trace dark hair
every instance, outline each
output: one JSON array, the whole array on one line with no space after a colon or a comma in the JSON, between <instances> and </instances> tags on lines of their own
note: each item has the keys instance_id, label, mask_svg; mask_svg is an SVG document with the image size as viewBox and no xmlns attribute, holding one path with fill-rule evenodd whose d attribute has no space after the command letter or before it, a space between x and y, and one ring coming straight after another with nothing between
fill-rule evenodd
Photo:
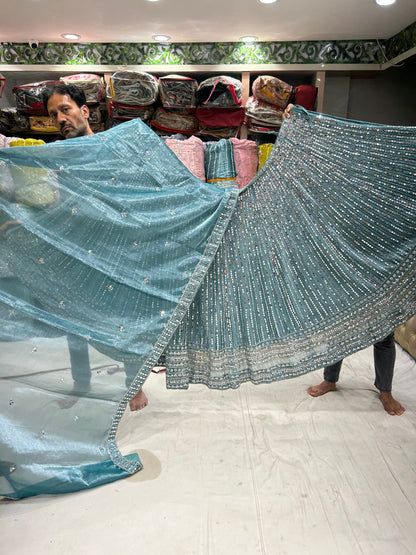
<instances>
[{"instance_id":1,"label":"dark hair","mask_svg":"<svg viewBox=\"0 0 416 555\"><path fill-rule=\"evenodd\" d=\"M45 88L42 94L42 100L46 111L48 102L52 95L57 94L64 95L68 95L80 108L84 105L86 105L86 97L84 91L79 87L75 85L71 84L68 85L63 82L49 85Z\"/></svg>"}]
</instances>

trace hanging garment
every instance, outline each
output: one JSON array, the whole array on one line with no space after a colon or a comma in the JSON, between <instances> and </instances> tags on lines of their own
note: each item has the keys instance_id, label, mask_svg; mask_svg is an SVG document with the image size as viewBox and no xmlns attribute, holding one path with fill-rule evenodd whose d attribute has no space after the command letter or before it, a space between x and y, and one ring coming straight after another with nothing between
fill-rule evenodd
<instances>
[{"instance_id":1,"label":"hanging garment","mask_svg":"<svg viewBox=\"0 0 416 555\"><path fill-rule=\"evenodd\" d=\"M216 183L204 183L190 173L157 135L137 119L101 134L27 148L13 148L0 150L0 183L14 173L15 189L25 190L25 176L45 170L55 191L55 203L28 205L7 194L0 195L0 208L9 225L1 257L6 259L8 271L0 281L1 348L0 494L15 498L44 493L60 493L93 487L128 475L142 468L137 456L119 453L115 433L129 399L138 391L162 352L167 351L167 379L170 387L186 387L195 381L216 388L236 387L244 381L267 383L317 369L377 341L416 312L416 244L415 129L353 122L293 109L291 118L283 124L271 155L251 183L238 193L228 164ZM126 394L123 364L138 369ZM85 389L72 389L79 377L85 377ZM90 358L88 367L79 363L86 348Z\"/></svg>"}]
</instances>

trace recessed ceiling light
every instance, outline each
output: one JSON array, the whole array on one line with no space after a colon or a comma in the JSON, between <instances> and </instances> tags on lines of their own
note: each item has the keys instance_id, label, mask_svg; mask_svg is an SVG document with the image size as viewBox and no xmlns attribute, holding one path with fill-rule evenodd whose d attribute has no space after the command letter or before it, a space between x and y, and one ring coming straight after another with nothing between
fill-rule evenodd
<instances>
[{"instance_id":1,"label":"recessed ceiling light","mask_svg":"<svg viewBox=\"0 0 416 555\"><path fill-rule=\"evenodd\" d=\"M261 3L266 4L268 4L274 3L278 0L257 0Z\"/></svg>"},{"instance_id":2,"label":"recessed ceiling light","mask_svg":"<svg viewBox=\"0 0 416 555\"><path fill-rule=\"evenodd\" d=\"M169 42L171 37L167 35L154 35L153 38L155 41L160 42Z\"/></svg>"},{"instance_id":3,"label":"recessed ceiling light","mask_svg":"<svg viewBox=\"0 0 416 555\"><path fill-rule=\"evenodd\" d=\"M253 43L257 41L257 37L251 36L245 36L241 38L242 42L247 43Z\"/></svg>"},{"instance_id":4,"label":"recessed ceiling light","mask_svg":"<svg viewBox=\"0 0 416 555\"><path fill-rule=\"evenodd\" d=\"M393 4L397 1L395 0L375 0L376 4L378 4L380 6L388 6Z\"/></svg>"},{"instance_id":5,"label":"recessed ceiling light","mask_svg":"<svg viewBox=\"0 0 416 555\"><path fill-rule=\"evenodd\" d=\"M72 34L68 33L66 34L62 34L61 36L66 39L71 40L76 40L80 38L80 35L76 34Z\"/></svg>"}]
</instances>

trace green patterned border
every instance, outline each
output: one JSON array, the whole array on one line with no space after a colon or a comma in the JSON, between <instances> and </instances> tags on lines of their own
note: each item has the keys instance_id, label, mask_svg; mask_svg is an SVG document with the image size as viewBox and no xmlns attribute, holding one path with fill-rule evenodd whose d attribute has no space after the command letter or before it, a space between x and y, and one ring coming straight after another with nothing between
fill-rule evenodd
<instances>
[{"instance_id":1,"label":"green patterned border","mask_svg":"<svg viewBox=\"0 0 416 555\"><path fill-rule=\"evenodd\" d=\"M386 41L386 57L390 60L407 51L415 47L416 47L416 22L413 23L399 33Z\"/></svg>"},{"instance_id":2,"label":"green patterned border","mask_svg":"<svg viewBox=\"0 0 416 555\"><path fill-rule=\"evenodd\" d=\"M40 43L36 49L31 49L27 43L0 44L0 64L11 65L25 64L40 65L204 65L287 64L379 64L385 59L383 51L385 41L367 40L345 41L274 42L266 42L250 44L238 43L188 43L166 44L144 43Z\"/></svg>"}]
</instances>

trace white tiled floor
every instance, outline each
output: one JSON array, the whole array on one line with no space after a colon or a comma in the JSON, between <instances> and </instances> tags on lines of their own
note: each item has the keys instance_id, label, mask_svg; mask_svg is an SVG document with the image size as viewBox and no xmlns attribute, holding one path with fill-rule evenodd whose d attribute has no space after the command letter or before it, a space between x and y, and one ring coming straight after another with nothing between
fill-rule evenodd
<instances>
[{"instance_id":1,"label":"white tiled floor","mask_svg":"<svg viewBox=\"0 0 416 555\"><path fill-rule=\"evenodd\" d=\"M368 554L407 555L416 553L416 361L397 345L397 360L393 393L407 407L404 416L393 417L384 412L373 385L372 347L345 359L338 391L319 398L308 397L306 387L322 380L321 371L283 382L261 386L246 385L235 391L212 391L202 386L192 386L189 391L166 391L164 374L152 374L144 386L151 403L143 412L125 414L120 431L119 443L124 453L137 451L144 465L143 470L129 478L92 490L58 496L40 496L16 501L0 500L1 552L9 555L66 554L87 555L119 553L153 555L345 555Z\"/></svg>"}]
</instances>

